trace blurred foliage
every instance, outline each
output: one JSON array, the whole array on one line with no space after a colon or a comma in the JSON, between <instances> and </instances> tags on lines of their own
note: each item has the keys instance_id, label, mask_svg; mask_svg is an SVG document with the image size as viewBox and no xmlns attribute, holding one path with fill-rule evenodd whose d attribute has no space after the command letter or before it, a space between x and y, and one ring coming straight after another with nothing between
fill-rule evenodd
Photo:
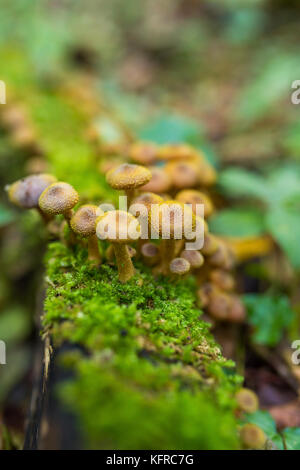
<instances>
[{"instance_id":1,"label":"blurred foliage","mask_svg":"<svg viewBox=\"0 0 300 470\"><path fill-rule=\"evenodd\" d=\"M295 313L292 309L288 297L283 295L270 295L266 294L262 295L252 294L244 295L244 301L246 305L248 313L248 321L254 328L253 341L257 343L273 347L277 345L282 338L286 330L292 323Z\"/></svg>"}]
</instances>

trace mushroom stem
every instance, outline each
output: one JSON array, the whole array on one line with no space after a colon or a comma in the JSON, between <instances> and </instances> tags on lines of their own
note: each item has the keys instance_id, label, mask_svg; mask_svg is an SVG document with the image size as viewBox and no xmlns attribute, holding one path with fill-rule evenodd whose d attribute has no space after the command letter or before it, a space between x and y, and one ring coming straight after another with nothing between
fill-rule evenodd
<instances>
[{"instance_id":1,"label":"mushroom stem","mask_svg":"<svg viewBox=\"0 0 300 470\"><path fill-rule=\"evenodd\" d=\"M132 277L134 276L134 269L129 253L128 248L126 244L120 244L114 243L114 249L118 268L119 278L120 282L125 283Z\"/></svg>"},{"instance_id":2,"label":"mushroom stem","mask_svg":"<svg viewBox=\"0 0 300 470\"><path fill-rule=\"evenodd\" d=\"M70 222L70 221L74 213L73 209L70 209L68 210L63 214L67 222L71 229Z\"/></svg>"},{"instance_id":3,"label":"mushroom stem","mask_svg":"<svg viewBox=\"0 0 300 470\"><path fill-rule=\"evenodd\" d=\"M100 253L99 254L98 240L96 235L93 235L88 238L88 259L93 262L93 264L97 265L98 267L101 263L102 259Z\"/></svg>"},{"instance_id":4,"label":"mushroom stem","mask_svg":"<svg viewBox=\"0 0 300 470\"><path fill-rule=\"evenodd\" d=\"M133 189L127 189L126 188L125 193L127 197L127 204L128 210L132 202L137 195L137 192L135 188L131 188Z\"/></svg>"}]
</instances>

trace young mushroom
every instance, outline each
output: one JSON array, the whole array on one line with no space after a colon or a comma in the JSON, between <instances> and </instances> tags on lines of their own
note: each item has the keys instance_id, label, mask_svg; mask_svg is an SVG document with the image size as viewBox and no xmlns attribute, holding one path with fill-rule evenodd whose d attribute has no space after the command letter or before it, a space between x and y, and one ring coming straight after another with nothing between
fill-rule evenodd
<instances>
[{"instance_id":1,"label":"young mushroom","mask_svg":"<svg viewBox=\"0 0 300 470\"><path fill-rule=\"evenodd\" d=\"M156 264L159 261L160 257L160 252L159 248L156 244L149 242L142 244L141 250L141 254L143 258L143 259L148 266L152 266Z\"/></svg>"},{"instance_id":2,"label":"young mushroom","mask_svg":"<svg viewBox=\"0 0 300 470\"><path fill-rule=\"evenodd\" d=\"M176 189L190 188L194 187L198 184L199 176L199 167L195 162L186 160L188 161L171 162L166 165L165 171L169 176L172 182L172 186Z\"/></svg>"},{"instance_id":3,"label":"young mushroom","mask_svg":"<svg viewBox=\"0 0 300 470\"><path fill-rule=\"evenodd\" d=\"M218 286L221 289L225 291L231 291L234 289L235 285L235 281L233 276L228 272L221 269L213 269L210 273L209 275L211 282Z\"/></svg>"},{"instance_id":4,"label":"young mushroom","mask_svg":"<svg viewBox=\"0 0 300 470\"><path fill-rule=\"evenodd\" d=\"M170 200L170 201L163 202L156 207L154 211L151 211L150 217L151 235L156 238L162 238L161 250L162 256L161 264L156 270L166 275L169 271L169 264L176 255L178 247L177 241L185 239L191 240L196 235L195 232L199 221L205 231L204 220L196 217L189 208L178 202Z\"/></svg>"},{"instance_id":5,"label":"young mushroom","mask_svg":"<svg viewBox=\"0 0 300 470\"><path fill-rule=\"evenodd\" d=\"M186 259L178 257L179 258L175 258L170 262L169 269L170 273L177 279L181 278L187 274L190 270L191 266L189 262Z\"/></svg>"},{"instance_id":6,"label":"young mushroom","mask_svg":"<svg viewBox=\"0 0 300 470\"><path fill-rule=\"evenodd\" d=\"M34 174L36 175L31 175L17 181L10 185L7 185L5 188L8 193L9 200L13 203L19 207L26 209L36 208L46 223L51 219L51 215L42 212L39 207L39 199L44 190L56 181L56 179L53 175L49 174Z\"/></svg>"},{"instance_id":7,"label":"young mushroom","mask_svg":"<svg viewBox=\"0 0 300 470\"><path fill-rule=\"evenodd\" d=\"M199 269L204 263L204 259L202 255L199 251L195 250L183 250L180 255L180 257L185 259L186 260L190 263L191 269Z\"/></svg>"},{"instance_id":8,"label":"young mushroom","mask_svg":"<svg viewBox=\"0 0 300 470\"><path fill-rule=\"evenodd\" d=\"M153 166L148 168L151 172L151 180L146 184L140 188L141 191L158 193L161 194L168 192L171 187L171 179L170 177L163 168Z\"/></svg>"},{"instance_id":9,"label":"young mushroom","mask_svg":"<svg viewBox=\"0 0 300 470\"><path fill-rule=\"evenodd\" d=\"M134 275L134 269L129 252L127 244L140 238L140 226L137 219L132 215L124 211L116 210L107 212L97 218L96 223L96 233L99 239L103 240L107 240L111 242L114 248L115 255L118 268L119 278L120 282L125 283Z\"/></svg>"},{"instance_id":10,"label":"young mushroom","mask_svg":"<svg viewBox=\"0 0 300 470\"><path fill-rule=\"evenodd\" d=\"M126 195L128 199L128 206L130 206L132 200L136 194L136 189L146 184L151 178L151 172L146 168L142 166L133 164L125 163L109 171L106 176L106 179L109 185L114 189L121 190L125 190Z\"/></svg>"},{"instance_id":11,"label":"young mushroom","mask_svg":"<svg viewBox=\"0 0 300 470\"><path fill-rule=\"evenodd\" d=\"M195 160L198 156L198 152L191 146L187 144L167 144L160 147L158 151L158 159L162 160L173 161L178 161Z\"/></svg>"},{"instance_id":12,"label":"young mushroom","mask_svg":"<svg viewBox=\"0 0 300 470\"><path fill-rule=\"evenodd\" d=\"M182 203L187 204L191 204L195 215L197 211L197 204L202 204L204 207L204 217L207 218L213 213L214 209L213 204L210 198L204 193L197 190L189 189L178 192L175 199Z\"/></svg>"},{"instance_id":13,"label":"young mushroom","mask_svg":"<svg viewBox=\"0 0 300 470\"><path fill-rule=\"evenodd\" d=\"M148 166L152 164L156 161L158 149L156 144L149 142L136 142L131 145L128 152L129 156L135 163Z\"/></svg>"},{"instance_id":14,"label":"young mushroom","mask_svg":"<svg viewBox=\"0 0 300 470\"><path fill-rule=\"evenodd\" d=\"M242 388L236 393L235 398L236 400L238 405L238 409L246 413L255 413L258 409L259 407L259 403L257 395L251 390L247 388Z\"/></svg>"},{"instance_id":15,"label":"young mushroom","mask_svg":"<svg viewBox=\"0 0 300 470\"><path fill-rule=\"evenodd\" d=\"M264 432L261 428L254 424L250 423L246 423L241 427L240 432L240 436L244 449L250 449L254 450L263 449L266 443L267 438Z\"/></svg>"},{"instance_id":16,"label":"young mushroom","mask_svg":"<svg viewBox=\"0 0 300 470\"><path fill-rule=\"evenodd\" d=\"M42 193L39 198L39 206L43 213L53 216L54 215L63 214L70 227L70 221L73 215L73 207L77 204L79 200L79 196L77 192L70 184L63 182L58 182L52 184L45 189Z\"/></svg>"},{"instance_id":17,"label":"young mushroom","mask_svg":"<svg viewBox=\"0 0 300 470\"><path fill-rule=\"evenodd\" d=\"M149 239L149 225L151 214L151 208L163 202L163 199L158 195L154 193L150 192L146 192L141 194L133 200L131 205L129 211L133 215L138 218L141 226L141 237L139 241L140 246L143 244L144 240Z\"/></svg>"},{"instance_id":18,"label":"young mushroom","mask_svg":"<svg viewBox=\"0 0 300 470\"><path fill-rule=\"evenodd\" d=\"M96 234L96 218L103 214L103 212L100 208L95 205L88 204L80 207L72 217L70 221L71 228L76 234L80 236L88 239L88 258L91 262L97 266L100 265L102 260L99 252L98 241Z\"/></svg>"}]
</instances>

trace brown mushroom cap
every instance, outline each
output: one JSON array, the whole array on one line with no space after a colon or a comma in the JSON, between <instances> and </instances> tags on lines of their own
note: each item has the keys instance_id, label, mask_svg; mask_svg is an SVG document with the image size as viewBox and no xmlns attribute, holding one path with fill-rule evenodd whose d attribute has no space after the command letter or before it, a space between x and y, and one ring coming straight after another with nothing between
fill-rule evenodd
<instances>
[{"instance_id":1,"label":"brown mushroom cap","mask_svg":"<svg viewBox=\"0 0 300 470\"><path fill-rule=\"evenodd\" d=\"M124 163L116 168L114 168L107 173L106 178L109 185L113 188L119 190L133 189L145 185L151 178L151 172L146 168L142 166L133 164Z\"/></svg>"},{"instance_id":2,"label":"brown mushroom cap","mask_svg":"<svg viewBox=\"0 0 300 470\"><path fill-rule=\"evenodd\" d=\"M159 254L159 247L153 243L149 242L148 243L144 243L141 248L141 254L146 258L154 258L158 256Z\"/></svg>"},{"instance_id":3,"label":"brown mushroom cap","mask_svg":"<svg viewBox=\"0 0 300 470\"><path fill-rule=\"evenodd\" d=\"M37 208L38 206L40 196L47 187L56 181L56 179L53 175L49 174L37 174L35 175L31 175L22 179L17 181L11 185L7 187L8 194L10 201L20 207L29 209L32 208Z\"/></svg>"},{"instance_id":4,"label":"brown mushroom cap","mask_svg":"<svg viewBox=\"0 0 300 470\"><path fill-rule=\"evenodd\" d=\"M171 273L176 275L181 276L189 272L191 267L189 262L186 259L182 258L174 258L170 263L169 268Z\"/></svg>"},{"instance_id":5,"label":"brown mushroom cap","mask_svg":"<svg viewBox=\"0 0 300 470\"><path fill-rule=\"evenodd\" d=\"M163 198L156 194L151 192L147 192L141 194L133 200L132 204L141 204L145 206L148 210L149 211L151 210L151 206L155 204L159 204L163 202Z\"/></svg>"},{"instance_id":6,"label":"brown mushroom cap","mask_svg":"<svg viewBox=\"0 0 300 470\"><path fill-rule=\"evenodd\" d=\"M180 189L183 188L191 188L197 185L199 180L199 166L195 162L186 160L188 161L181 161L171 162L167 164L165 169L166 173L170 176L173 187Z\"/></svg>"},{"instance_id":7,"label":"brown mushroom cap","mask_svg":"<svg viewBox=\"0 0 300 470\"><path fill-rule=\"evenodd\" d=\"M171 185L171 179L170 177L163 168L153 166L148 169L151 171L151 180L146 184L142 187L140 188L142 191L160 193L164 193L168 191L170 189Z\"/></svg>"},{"instance_id":8,"label":"brown mushroom cap","mask_svg":"<svg viewBox=\"0 0 300 470\"><path fill-rule=\"evenodd\" d=\"M204 259L200 252L195 250L183 250L180 255L180 257L185 259L190 263L191 267L192 268L196 269L201 267L204 263Z\"/></svg>"},{"instance_id":9,"label":"brown mushroom cap","mask_svg":"<svg viewBox=\"0 0 300 470\"><path fill-rule=\"evenodd\" d=\"M246 449L262 449L265 445L267 439L265 434L262 429L257 426L257 425L251 423L247 423L241 427L240 434L241 440L243 444Z\"/></svg>"},{"instance_id":10,"label":"brown mushroom cap","mask_svg":"<svg viewBox=\"0 0 300 470\"><path fill-rule=\"evenodd\" d=\"M214 254L218 249L219 245L219 241L217 237L210 233L206 233L204 239L204 244L202 248L201 247L201 252L206 256L210 256Z\"/></svg>"},{"instance_id":11,"label":"brown mushroom cap","mask_svg":"<svg viewBox=\"0 0 300 470\"><path fill-rule=\"evenodd\" d=\"M211 281L220 288L225 291L230 291L234 289L235 285L235 281L233 276L228 272L224 270L220 269L214 269L210 272L209 276Z\"/></svg>"},{"instance_id":12,"label":"brown mushroom cap","mask_svg":"<svg viewBox=\"0 0 300 470\"><path fill-rule=\"evenodd\" d=\"M122 244L139 239L141 234L140 231L140 226L138 220L134 216L127 212L118 210L114 210L105 213L97 218L96 223L96 233L98 237L102 240L107 240L113 243Z\"/></svg>"},{"instance_id":13,"label":"brown mushroom cap","mask_svg":"<svg viewBox=\"0 0 300 470\"><path fill-rule=\"evenodd\" d=\"M259 403L257 395L251 390L247 388L242 388L236 393L235 397L238 404L239 409L247 413L253 413L257 411L259 407Z\"/></svg>"},{"instance_id":14,"label":"brown mushroom cap","mask_svg":"<svg viewBox=\"0 0 300 470\"><path fill-rule=\"evenodd\" d=\"M198 152L194 148L187 144L177 143L179 144L167 144L160 147L158 151L158 158L162 160L182 160L193 159L198 157Z\"/></svg>"},{"instance_id":15,"label":"brown mushroom cap","mask_svg":"<svg viewBox=\"0 0 300 470\"><path fill-rule=\"evenodd\" d=\"M39 206L43 212L53 215L58 214L63 214L67 212L73 208L77 204L79 200L79 196L77 192L70 184L63 182L58 182L52 184L45 189L41 195L39 199Z\"/></svg>"},{"instance_id":16,"label":"brown mushroom cap","mask_svg":"<svg viewBox=\"0 0 300 470\"><path fill-rule=\"evenodd\" d=\"M135 162L142 165L148 165L152 164L156 160L158 148L156 147L158 146L153 143L149 142L137 142L133 144L132 144L129 149L129 157Z\"/></svg>"},{"instance_id":17,"label":"brown mushroom cap","mask_svg":"<svg viewBox=\"0 0 300 470\"><path fill-rule=\"evenodd\" d=\"M103 212L97 205L88 204L80 207L76 212L71 219L70 224L73 231L77 234L84 237L88 237L96 233L96 220Z\"/></svg>"},{"instance_id":18,"label":"brown mushroom cap","mask_svg":"<svg viewBox=\"0 0 300 470\"><path fill-rule=\"evenodd\" d=\"M190 189L186 189L188 190L183 190L176 194L176 200L179 200L177 201L187 204L191 204L193 212L196 214L196 205L199 204L203 204L204 206L204 217L208 217L212 214L214 209L213 204L210 198L204 193L196 190Z\"/></svg>"}]
</instances>

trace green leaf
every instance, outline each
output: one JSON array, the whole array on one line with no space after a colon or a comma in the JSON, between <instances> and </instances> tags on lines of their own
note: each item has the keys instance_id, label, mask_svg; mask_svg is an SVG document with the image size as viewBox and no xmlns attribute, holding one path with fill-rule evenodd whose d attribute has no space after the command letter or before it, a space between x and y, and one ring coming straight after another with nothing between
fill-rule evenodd
<instances>
[{"instance_id":1,"label":"green leaf","mask_svg":"<svg viewBox=\"0 0 300 470\"><path fill-rule=\"evenodd\" d=\"M287 207L292 207L292 204L295 203L300 202L300 172L299 165L282 165L276 168L269 173L268 178L268 184L270 188L272 196L271 195L270 204L274 206L278 204L283 205Z\"/></svg>"},{"instance_id":2,"label":"green leaf","mask_svg":"<svg viewBox=\"0 0 300 470\"><path fill-rule=\"evenodd\" d=\"M291 325L295 314L290 305L289 298L283 295L263 295L249 294L244 296L244 300L248 313L249 322L254 328L253 340L257 343L269 346L275 346L281 339L285 329Z\"/></svg>"},{"instance_id":3,"label":"green leaf","mask_svg":"<svg viewBox=\"0 0 300 470\"><path fill-rule=\"evenodd\" d=\"M295 211L278 206L266 214L266 226L275 240L276 240L288 257L292 265L296 269L300 269L300 251L299 247L300 233L300 216L299 211Z\"/></svg>"},{"instance_id":4,"label":"green leaf","mask_svg":"<svg viewBox=\"0 0 300 470\"><path fill-rule=\"evenodd\" d=\"M198 123L194 121L178 115L165 114L159 117L140 130L139 135L139 139L152 141L158 144L175 143L185 142L190 143L198 143L202 140L203 130L200 128Z\"/></svg>"},{"instance_id":5,"label":"green leaf","mask_svg":"<svg viewBox=\"0 0 300 470\"><path fill-rule=\"evenodd\" d=\"M235 209L228 209L218 212L217 214L210 218L209 223L210 230L214 233L231 237L243 237L260 236L264 231L264 216L261 211L251 208L237 208Z\"/></svg>"},{"instance_id":6,"label":"green leaf","mask_svg":"<svg viewBox=\"0 0 300 470\"><path fill-rule=\"evenodd\" d=\"M300 429L299 427L297 428L286 428L282 433L284 438L287 450L300 450Z\"/></svg>"},{"instance_id":7,"label":"green leaf","mask_svg":"<svg viewBox=\"0 0 300 470\"><path fill-rule=\"evenodd\" d=\"M256 199L260 199L264 201L268 201L270 197L270 191L267 184L266 180L261 176L252 172L237 168L229 168L224 171L220 174L218 182L220 186L228 195L236 197L242 196L247 197L251 197Z\"/></svg>"}]
</instances>

